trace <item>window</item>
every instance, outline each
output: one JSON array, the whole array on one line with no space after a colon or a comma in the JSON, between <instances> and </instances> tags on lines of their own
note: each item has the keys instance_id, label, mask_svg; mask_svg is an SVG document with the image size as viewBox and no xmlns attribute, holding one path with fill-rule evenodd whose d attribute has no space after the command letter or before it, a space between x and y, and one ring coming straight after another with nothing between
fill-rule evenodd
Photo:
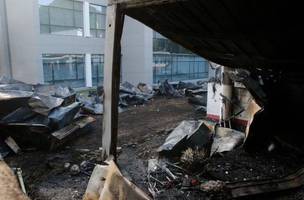
<instances>
[{"instance_id":1,"label":"window","mask_svg":"<svg viewBox=\"0 0 304 200\"><path fill-rule=\"evenodd\" d=\"M103 85L103 79L104 59L104 55L98 54L92 55L91 58L92 74L92 78L93 86L98 86Z\"/></svg>"},{"instance_id":2,"label":"window","mask_svg":"<svg viewBox=\"0 0 304 200\"><path fill-rule=\"evenodd\" d=\"M188 50L173 42L156 32L154 32L153 39L153 60L154 64L153 71L153 79L154 83L168 79L170 81L177 81L199 79L208 78L208 68L209 70L208 62L203 58L192 53Z\"/></svg>"},{"instance_id":3,"label":"window","mask_svg":"<svg viewBox=\"0 0 304 200\"><path fill-rule=\"evenodd\" d=\"M79 36L83 36L83 3L78 1L72 0L39 0L40 26L40 32L44 34L72 35Z\"/></svg>"},{"instance_id":4,"label":"window","mask_svg":"<svg viewBox=\"0 0 304 200\"><path fill-rule=\"evenodd\" d=\"M90 28L91 36L96 37L100 37L104 38L105 37L106 11L106 7L92 4L90 4Z\"/></svg>"},{"instance_id":5,"label":"window","mask_svg":"<svg viewBox=\"0 0 304 200\"><path fill-rule=\"evenodd\" d=\"M192 54L190 51L175 43L158 33L154 31L153 38L153 51L156 52L162 52L179 53L188 54Z\"/></svg>"},{"instance_id":6,"label":"window","mask_svg":"<svg viewBox=\"0 0 304 200\"><path fill-rule=\"evenodd\" d=\"M77 88L78 87L84 87L85 85L85 81L84 70L85 64L84 55L57 54L44 54L42 55L43 63L44 81L47 83L54 84L59 84L66 85Z\"/></svg>"},{"instance_id":7,"label":"window","mask_svg":"<svg viewBox=\"0 0 304 200\"><path fill-rule=\"evenodd\" d=\"M155 84L159 81L163 81L167 79L170 81L177 81L190 80L208 78L208 68L209 70L208 62L204 59L194 54L181 54L159 53L155 52L153 55L154 68L153 69L153 80Z\"/></svg>"}]
</instances>

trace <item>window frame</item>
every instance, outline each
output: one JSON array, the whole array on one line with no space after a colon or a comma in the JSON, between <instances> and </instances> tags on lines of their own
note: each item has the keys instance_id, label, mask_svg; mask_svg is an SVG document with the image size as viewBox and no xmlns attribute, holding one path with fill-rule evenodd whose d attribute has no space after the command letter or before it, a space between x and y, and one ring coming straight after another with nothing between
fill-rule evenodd
<instances>
[{"instance_id":1,"label":"window frame","mask_svg":"<svg viewBox=\"0 0 304 200\"><path fill-rule=\"evenodd\" d=\"M89 6L89 10L90 26L90 33L91 37L101 38L105 38L106 24L106 11L107 7L106 6L90 3ZM104 21L103 28L97 28L97 15L100 15L104 17ZM96 6L101 7L101 12L95 12L91 11L91 6ZM91 25L92 21L91 15L94 15L95 19L95 26L93 29ZM98 31L99 31L103 32L102 36L100 36L98 35ZM93 33L94 31L94 35Z\"/></svg>"},{"instance_id":2,"label":"window frame","mask_svg":"<svg viewBox=\"0 0 304 200\"><path fill-rule=\"evenodd\" d=\"M73 8L67 8L56 6L45 5L41 5L39 1L39 13L40 29L40 33L43 34L59 35L70 36L78 36L83 37L84 35L84 23L82 19L82 26L78 26L76 22L76 12L82 12L82 18L84 13L83 9L76 9L75 7L75 3L82 3L83 5L83 2L74 0L66 0L72 2ZM51 8L54 8L64 10L72 11L73 23L73 25L56 25L51 23L51 11L50 13ZM55 27L61 27L74 28L74 31L76 31L76 33L80 30L81 34L79 35L80 34L61 34L54 32L52 32L52 28L54 28ZM48 23L46 24L41 22L41 11L40 7L48 8L47 9ZM42 26L47 27L48 27L48 32L42 32Z\"/></svg>"},{"instance_id":3,"label":"window frame","mask_svg":"<svg viewBox=\"0 0 304 200\"><path fill-rule=\"evenodd\" d=\"M49 54L45 53L43 54L42 55L42 61L43 69L44 81L45 83L58 84L66 83L77 84L81 85L81 87L85 86L85 55L83 54ZM57 67L57 72L62 68L68 67L69 63L73 69L73 71L71 75L66 78L58 77L56 77L56 69L53 69ZM53 63L46 60L53 58L55 58L58 57L58 60L54 59ZM68 62L69 59L73 60L71 61L73 62ZM67 56L67 57L65 61L65 57Z\"/></svg>"}]
</instances>

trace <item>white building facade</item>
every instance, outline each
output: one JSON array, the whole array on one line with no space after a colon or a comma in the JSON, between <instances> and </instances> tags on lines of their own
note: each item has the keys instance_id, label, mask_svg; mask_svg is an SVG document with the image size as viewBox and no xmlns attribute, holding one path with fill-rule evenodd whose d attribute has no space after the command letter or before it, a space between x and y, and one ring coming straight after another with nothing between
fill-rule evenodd
<instances>
[{"instance_id":1,"label":"white building facade","mask_svg":"<svg viewBox=\"0 0 304 200\"><path fill-rule=\"evenodd\" d=\"M105 40L106 0L0 0L0 75L5 75L29 83L39 83L62 84L78 88L101 85L103 81L103 69ZM208 77L208 66L205 60L186 51L132 18L126 16L122 40L122 66L121 75L122 81L127 81L136 84L140 82L151 84L167 79L171 81L204 79Z\"/></svg>"}]
</instances>

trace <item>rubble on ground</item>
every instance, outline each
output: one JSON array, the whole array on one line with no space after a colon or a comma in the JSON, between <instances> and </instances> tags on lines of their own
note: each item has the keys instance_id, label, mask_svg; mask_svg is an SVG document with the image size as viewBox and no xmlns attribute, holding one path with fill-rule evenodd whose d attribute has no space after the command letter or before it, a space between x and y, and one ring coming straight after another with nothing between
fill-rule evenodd
<instances>
[{"instance_id":1,"label":"rubble on ground","mask_svg":"<svg viewBox=\"0 0 304 200\"><path fill-rule=\"evenodd\" d=\"M246 188L242 187L241 194L236 191L234 195L242 194L259 184L255 180L271 181L295 172L301 167L299 158L287 152L278 152L278 154L247 154L240 146L229 152L215 153L210 157L205 155L204 151L189 148L181 152L181 156L172 159L171 156L158 158L156 150L165 140L169 133L184 120L201 120L203 116L193 112L193 108L187 104L187 99L183 98L167 100L161 97L155 97L154 101L144 107L132 108L121 115L119 128L124 134L119 134L120 148L120 154L117 161L124 177L131 181L153 198L149 191L149 187L154 188L156 200L163 199L206 199L219 200L226 199L232 195L231 190L243 182L250 185ZM20 156L9 157L5 160L13 167L15 163L24 170L26 188L33 199L61 199L61 195L64 194L64 198L81 200L95 164L102 164L101 152L96 150L100 146L97 139L101 129L102 116L97 116L98 123L94 124L93 135L89 134L70 144L61 150L45 154L41 152L27 152ZM293 197L302 197L303 193L301 187L297 190L269 194L279 196L283 194L285 199L298 199ZM292 176L297 178L291 178L287 188L298 186L297 182L301 176ZM215 131L218 126L206 120L202 120L210 130ZM72 175L70 168L75 164L80 167L80 172L76 175ZM150 172L150 178L147 171L152 167L149 167L150 159L155 161L154 168L158 171ZM256 193L263 194L269 190L253 189L251 194ZM165 162L166 168L160 168L156 165L163 166L160 162ZM167 177L172 180L174 176L176 181L169 181ZM230 185L236 181L238 185ZM261 197L265 199L275 199L273 198ZM148 177L150 180L151 186L149 186ZM154 112L159 108L160 112ZM32 168L36 169L33 174Z\"/></svg>"},{"instance_id":2,"label":"rubble on ground","mask_svg":"<svg viewBox=\"0 0 304 200\"><path fill-rule=\"evenodd\" d=\"M211 121L184 121L175 129L170 133L165 142L158 150L159 154L158 158L148 160L147 171L147 189L153 199L180 198L185 198L191 191L191 197L195 196L198 192L200 197L207 197L210 195L215 195L220 196L214 199L231 198L245 197L254 195L286 190L300 187L304 185L303 167L294 172L282 177L270 178L258 178L255 180L244 178L240 180L235 178L233 181L222 180L211 174L209 170L217 171L214 167L210 168L210 159L217 160L216 156L225 158L225 153L235 150L243 144L245 140L245 132L242 132L228 128L221 127ZM217 167L223 170L224 175L234 178L230 174L230 170L231 166L226 162L220 161ZM196 138L195 141L201 143L200 147L190 139L195 135L205 135L205 137ZM254 170L249 168L248 173ZM239 166L240 162L235 164ZM204 146L201 144L209 144ZM167 151L165 155L163 151Z\"/></svg>"},{"instance_id":3,"label":"rubble on ground","mask_svg":"<svg viewBox=\"0 0 304 200\"><path fill-rule=\"evenodd\" d=\"M207 100L207 82L201 81L197 81L196 83L179 81L178 83L174 84L168 82L168 80L164 80L166 81L160 83L156 90L156 94L167 97L168 98L178 98L186 96L188 98L188 102L194 106L196 110L197 111L202 112L206 112Z\"/></svg>"},{"instance_id":4,"label":"rubble on ground","mask_svg":"<svg viewBox=\"0 0 304 200\"><path fill-rule=\"evenodd\" d=\"M77 130L84 127L94 121L91 117L79 114L79 112L83 105L79 102L76 102L76 92L72 89L68 87L56 85L44 85L40 84L36 85L32 85L11 79L0 77L0 103L1 107L0 112L0 125L2 132L0 140L6 142L8 138L10 142L10 147L14 152L21 151L17 148L32 146L42 149L54 149L67 141L65 139ZM1 152L2 156L8 155L6 149L1 145ZM58 138L60 134L60 140Z\"/></svg>"},{"instance_id":5,"label":"rubble on ground","mask_svg":"<svg viewBox=\"0 0 304 200\"><path fill-rule=\"evenodd\" d=\"M159 155L158 159L152 159L148 161L148 190L154 199L162 199L162 196L172 189L179 191L181 197L186 191L193 190L209 193L217 193L224 192L225 187L225 183L219 180L210 180L194 174L199 173L202 175L204 166L208 163L209 158L218 153L224 153L232 150L243 144L245 137L245 133L232 129L220 127L215 123L204 120L187 120L180 123L167 137L163 145L158 148Z\"/></svg>"},{"instance_id":6,"label":"rubble on ground","mask_svg":"<svg viewBox=\"0 0 304 200\"><path fill-rule=\"evenodd\" d=\"M207 94L206 82L199 82L199 84L181 81L177 84L172 84L167 81L162 82L158 87L154 88L149 85L144 83L140 83L136 86L128 82L125 82L120 85L119 96L118 108L119 112L125 111L128 107L132 106L136 106L143 105L149 102L155 95L164 96L168 98L176 98L185 96L189 97L189 103L194 105L198 111L206 112ZM77 99L84 104L82 108L83 113L87 113L95 115L103 115L103 87L101 86L95 90L91 90L84 94L78 94Z\"/></svg>"},{"instance_id":7,"label":"rubble on ground","mask_svg":"<svg viewBox=\"0 0 304 200\"><path fill-rule=\"evenodd\" d=\"M120 85L119 102L119 112L123 112L127 107L132 106L142 105L146 103L153 98L154 94L154 91L151 86L148 85L143 83L139 83L137 87L128 82L125 82ZM97 90L93 91L89 91L87 95L81 94L78 95L77 99L84 104L82 110L85 114L86 113L97 115L102 115L103 113L103 87L97 87Z\"/></svg>"},{"instance_id":8,"label":"rubble on ground","mask_svg":"<svg viewBox=\"0 0 304 200\"><path fill-rule=\"evenodd\" d=\"M110 198L115 199L115 195L130 196L136 199L149 199L148 192L153 199L179 198L185 198L189 195L209 198L210 196L223 195L224 197L235 198L284 190L300 187L304 184L303 170L299 170L286 176L269 178L257 178L253 180L245 176L240 179L233 179L237 177L231 169L232 166L238 168L238 163L221 162L215 167L209 163L218 158L224 158L227 152L237 150L246 140L250 123L249 121L247 129L243 132L231 128L223 127L219 124L205 120L183 120L176 128L172 130L163 144L158 150L158 158L147 159L147 195L130 182L130 178L123 172L124 176L112 166L100 166L84 157L76 162L67 162L61 163L61 167L72 177L83 176L92 176L86 194L94 195L96 199ZM23 105L12 111L1 118L1 126L11 127L8 129L17 130L21 127L29 132L34 132L36 137L40 134L51 136L50 149L55 150L71 136L73 132L92 122L94 118L79 114L80 109L84 112L84 100L77 96L69 95L68 90L62 88L62 93L56 92L49 98L45 91L38 94L33 90L25 91L28 96L20 97L18 93L1 90L2 94L13 94ZM122 107L147 103L155 95L155 90L144 84L140 84L136 87L128 83L124 83L121 87L120 95L122 99L120 103ZM182 95L188 97L188 101L198 106L204 106L205 91L201 86L181 82L172 87ZM19 141L11 136L5 138L0 145L0 151L4 156L12 150L16 153L20 153ZM102 105L102 88L89 94L92 101ZM103 177L112 177L99 182L92 183L96 178L96 173L113 169L114 174L104 174ZM252 102L253 107L249 106L247 112L252 113L252 119L259 108ZM121 193L114 186L114 182L119 184L125 192ZM80 149L76 151L88 154L92 151L88 149ZM227 180L215 175L219 172L228 177ZM131 148L135 149L142 144L132 143ZM4 95L3 101L12 101L13 98L8 98ZM95 165L100 171L91 173ZM248 175L256 169L249 168ZM101 187L97 192L96 187Z\"/></svg>"},{"instance_id":9,"label":"rubble on ground","mask_svg":"<svg viewBox=\"0 0 304 200\"><path fill-rule=\"evenodd\" d=\"M159 94L165 96L169 98L176 97L174 98L178 97L182 97L182 94L169 83L168 80L166 80L160 84L159 89Z\"/></svg>"}]
</instances>

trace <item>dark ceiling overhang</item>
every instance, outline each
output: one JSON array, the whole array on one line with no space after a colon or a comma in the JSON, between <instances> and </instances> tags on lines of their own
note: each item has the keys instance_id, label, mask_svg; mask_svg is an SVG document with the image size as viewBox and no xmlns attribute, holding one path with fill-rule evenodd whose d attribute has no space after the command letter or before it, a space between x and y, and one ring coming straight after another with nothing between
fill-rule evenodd
<instances>
[{"instance_id":1,"label":"dark ceiling overhang","mask_svg":"<svg viewBox=\"0 0 304 200\"><path fill-rule=\"evenodd\" d=\"M302 52L304 41L303 20L304 12L300 1L256 0L147 0L110 0L109 4L119 4L123 12L127 15L145 24L170 39L178 43L204 58L223 65L232 67L255 68L295 68L304 64Z\"/></svg>"}]
</instances>

